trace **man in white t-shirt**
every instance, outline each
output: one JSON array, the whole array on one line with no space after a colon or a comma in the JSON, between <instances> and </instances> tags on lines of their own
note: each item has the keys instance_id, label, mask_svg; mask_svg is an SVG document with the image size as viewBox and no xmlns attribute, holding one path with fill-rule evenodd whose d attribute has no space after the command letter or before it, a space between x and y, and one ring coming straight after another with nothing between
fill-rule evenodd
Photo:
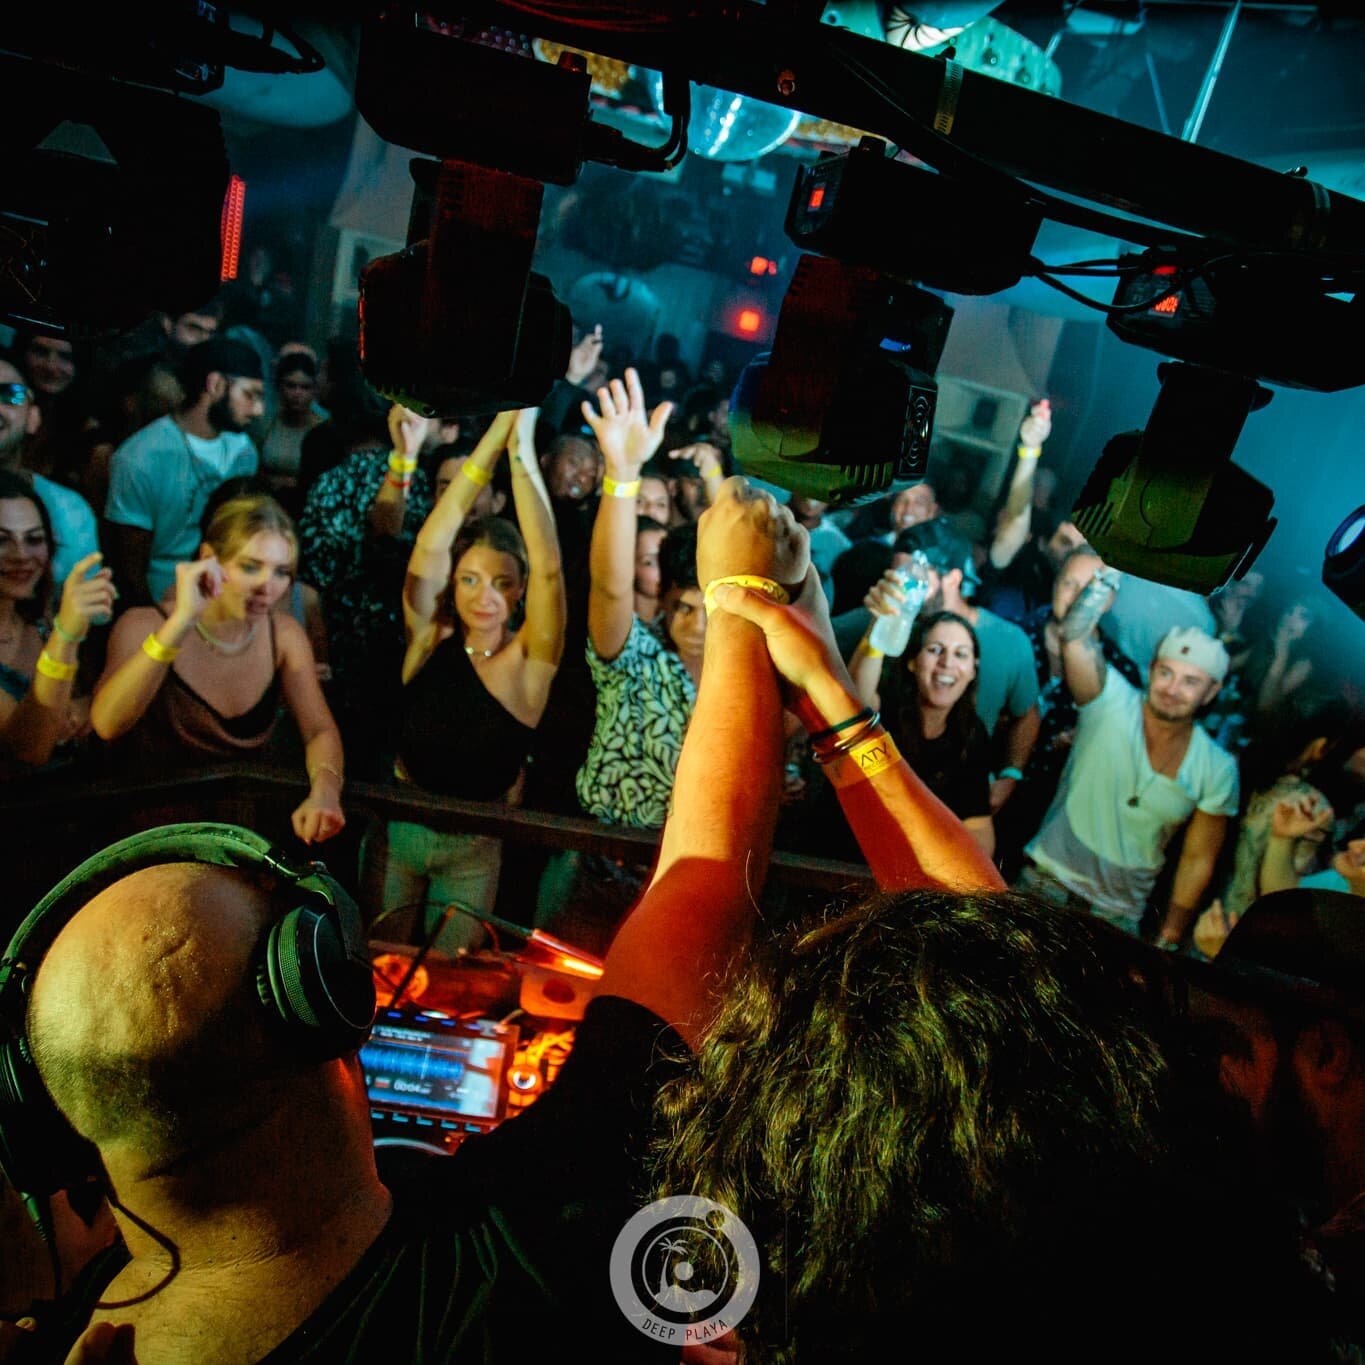
<instances>
[{"instance_id":1,"label":"man in white t-shirt","mask_svg":"<svg viewBox=\"0 0 1365 1365\"><path fill-rule=\"evenodd\" d=\"M1228 655L1221 642L1197 628L1170 629L1157 646L1145 695L1108 667L1095 630L1113 599L1118 575L1102 569L1078 597L1061 624L1063 663L1067 682L1080 708L1074 742L1055 797L1038 833L1024 851L1030 860L1017 882L1018 889L1091 912L1136 934L1173 835L1189 822L1167 905L1161 916L1157 945L1174 950L1184 942L1209 884L1228 824L1239 804L1236 762L1195 723L1197 713L1215 697L1228 670Z\"/></svg>"},{"instance_id":2,"label":"man in white t-shirt","mask_svg":"<svg viewBox=\"0 0 1365 1365\"><path fill-rule=\"evenodd\" d=\"M195 556L200 545L200 521L209 495L227 479L256 473L259 455L243 428L263 412L264 383L260 359L249 345L216 337L191 348L180 363L180 378L188 399L179 411L150 423L121 444L112 457L109 492L106 507L108 562L127 605L156 603L174 583L176 565Z\"/></svg>"}]
</instances>

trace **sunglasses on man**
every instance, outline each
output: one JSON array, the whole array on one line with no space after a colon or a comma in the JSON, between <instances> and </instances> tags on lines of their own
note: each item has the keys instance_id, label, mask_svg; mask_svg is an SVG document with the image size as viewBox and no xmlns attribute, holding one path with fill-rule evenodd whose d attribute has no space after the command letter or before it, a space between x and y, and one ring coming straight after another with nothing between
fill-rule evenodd
<instances>
[{"instance_id":1,"label":"sunglasses on man","mask_svg":"<svg viewBox=\"0 0 1365 1365\"><path fill-rule=\"evenodd\" d=\"M33 392L27 385L20 383L0 383L0 405L7 406L17 406L31 403L33 399Z\"/></svg>"}]
</instances>

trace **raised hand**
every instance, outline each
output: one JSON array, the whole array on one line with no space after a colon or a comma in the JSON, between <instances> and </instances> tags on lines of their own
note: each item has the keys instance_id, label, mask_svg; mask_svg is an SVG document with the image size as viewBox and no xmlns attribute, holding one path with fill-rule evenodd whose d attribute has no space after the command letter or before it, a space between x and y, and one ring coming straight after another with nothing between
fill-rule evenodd
<instances>
[{"instance_id":1,"label":"raised hand","mask_svg":"<svg viewBox=\"0 0 1365 1365\"><path fill-rule=\"evenodd\" d=\"M1334 816L1331 806L1313 796L1303 795L1296 799L1278 802L1272 812L1271 829L1275 837L1293 839L1302 838L1330 829Z\"/></svg>"},{"instance_id":2,"label":"raised hand","mask_svg":"<svg viewBox=\"0 0 1365 1365\"><path fill-rule=\"evenodd\" d=\"M176 565L174 606L171 614L180 624L191 625L198 621L209 604L220 592L226 577L225 572L214 557L210 556Z\"/></svg>"},{"instance_id":3,"label":"raised hand","mask_svg":"<svg viewBox=\"0 0 1365 1365\"><path fill-rule=\"evenodd\" d=\"M295 834L303 843L308 844L323 842L341 831L345 824L345 817L338 798L330 787L319 791L316 787L292 814L291 820Z\"/></svg>"},{"instance_id":4,"label":"raised hand","mask_svg":"<svg viewBox=\"0 0 1365 1365\"><path fill-rule=\"evenodd\" d=\"M1042 399L1031 405L1029 413L1022 422L1019 434L1019 444L1027 448L1037 448L1042 446L1051 433L1051 409L1049 400Z\"/></svg>"},{"instance_id":5,"label":"raised hand","mask_svg":"<svg viewBox=\"0 0 1365 1365\"><path fill-rule=\"evenodd\" d=\"M389 410L387 421L392 449L407 458L415 458L419 453L430 431L434 419L429 419L396 402Z\"/></svg>"},{"instance_id":6,"label":"raised hand","mask_svg":"<svg viewBox=\"0 0 1365 1365\"><path fill-rule=\"evenodd\" d=\"M865 597L863 606L877 616L895 616L900 612L906 599L905 590L897 571L889 568L878 581L874 584Z\"/></svg>"},{"instance_id":7,"label":"raised hand","mask_svg":"<svg viewBox=\"0 0 1365 1365\"><path fill-rule=\"evenodd\" d=\"M652 456L662 442L673 404L663 401L647 418L642 386L637 372L630 367L625 374L625 383L618 379L598 390L599 411L586 401L582 405L582 413L597 440L605 458L608 476L619 482L635 480L643 464Z\"/></svg>"},{"instance_id":8,"label":"raised hand","mask_svg":"<svg viewBox=\"0 0 1365 1365\"><path fill-rule=\"evenodd\" d=\"M1105 567L1098 570L1073 602L1060 625L1062 640L1076 640L1090 634L1115 601L1122 577L1116 570Z\"/></svg>"},{"instance_id":9,"label":"raised hand","mask_svg":"<svg viewBox=\"0 0 1365 1365\"><path fill-rule=\"evenodd\" d=\"M681 460L691 462L695 467L699 476L706 478L707 474L713 471L719 475L723 470L722 457L719 448L710 443L702 442L680 447L668 453L671 460Z\"/></svg>"},{"instance_id":10,"label":"raised hand","mask_svg":"<svg viewBox=\"0 0 1365 1365\"><path fill-rule=\"evenodd\" d=\"M808 536L785 506L781 506L768 494L751 487L744 478L734 477L722 483L715 504L698 519L697 578L703 586L717 578L735 575L750 575L767 578L789 586L803 583L810 565Z\"/></svg>"},{"instance_id":11,"label":"raised hand","mask_svg":"<svg viewBox=\"0 0 1365 1365\"><path fill-rule=\"evenodd\" d=\"M111 615L116 594L110 568L101 568L96 572L92 572L102 559L102 553L96 552L82 558L72 569L63 584L61 601L56 619L59 626L68 636L83 638L92 623L107 621Z\"/></svg>"},{"instance_id":12,"label":"raised hand","mask_svg":"<svg viewBox=\"0 0 1365 1365\"><path fill-rule=\"evenodd\" d=\"M598 323L592 332L586 334L571 350L565 375L567 382L577 385L581 383L591 375L599 360L603 343L602 327Z\"/></svg>"}]
</instances>

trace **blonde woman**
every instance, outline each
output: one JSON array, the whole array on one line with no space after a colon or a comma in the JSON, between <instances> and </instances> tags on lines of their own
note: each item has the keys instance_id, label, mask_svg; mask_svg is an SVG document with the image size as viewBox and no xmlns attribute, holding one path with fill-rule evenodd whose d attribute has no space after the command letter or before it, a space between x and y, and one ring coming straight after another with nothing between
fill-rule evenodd
<instances>
[{"instance_id":1,"label":"blonde woman","mask_svg":"<svg viewBox=\"0 0 1365 1365\"><path fill-rule=\"evenodd\" d=\"M320 688L308 636L292 617L271 610L293 582L299 549L293 523L274 498L256 494L226 500L208 521L197 559L177 565L174 588L158 606L127 610L113 628L105 671L96 688L90 717L96 732L109 741L122 738L152 766L193 766L249 757L265 748L272 735L282 700L294 715L304 746L311 791L292 816L294 831L306 843L321 842L345 825L340 800L343 777L342 740Z\"/></svg>"}]
</instances>

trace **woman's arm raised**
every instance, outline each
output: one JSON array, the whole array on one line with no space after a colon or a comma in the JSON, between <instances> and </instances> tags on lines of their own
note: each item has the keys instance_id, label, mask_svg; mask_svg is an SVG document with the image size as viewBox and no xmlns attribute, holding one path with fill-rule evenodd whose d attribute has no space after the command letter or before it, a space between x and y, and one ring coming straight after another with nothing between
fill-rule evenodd
<instances>
[{"instance_id":1,"label":"woman's arm raised","mask_svg":"<svg viewBox=\"0 0 1365 1365\"><path fill-rule=\"evenodd\" d=\"M548 696L548 685L562 657L567 617L566 596L558 537L547 490L538 463L533 439L537 409L522 409L513 429L509 446L514 500L518 520L527 548L529 567L525 621L520 634L528 661L549 666L537 672L537 692L544 690L538 701L542 708Z\"/></svg>"}]
</instances>

